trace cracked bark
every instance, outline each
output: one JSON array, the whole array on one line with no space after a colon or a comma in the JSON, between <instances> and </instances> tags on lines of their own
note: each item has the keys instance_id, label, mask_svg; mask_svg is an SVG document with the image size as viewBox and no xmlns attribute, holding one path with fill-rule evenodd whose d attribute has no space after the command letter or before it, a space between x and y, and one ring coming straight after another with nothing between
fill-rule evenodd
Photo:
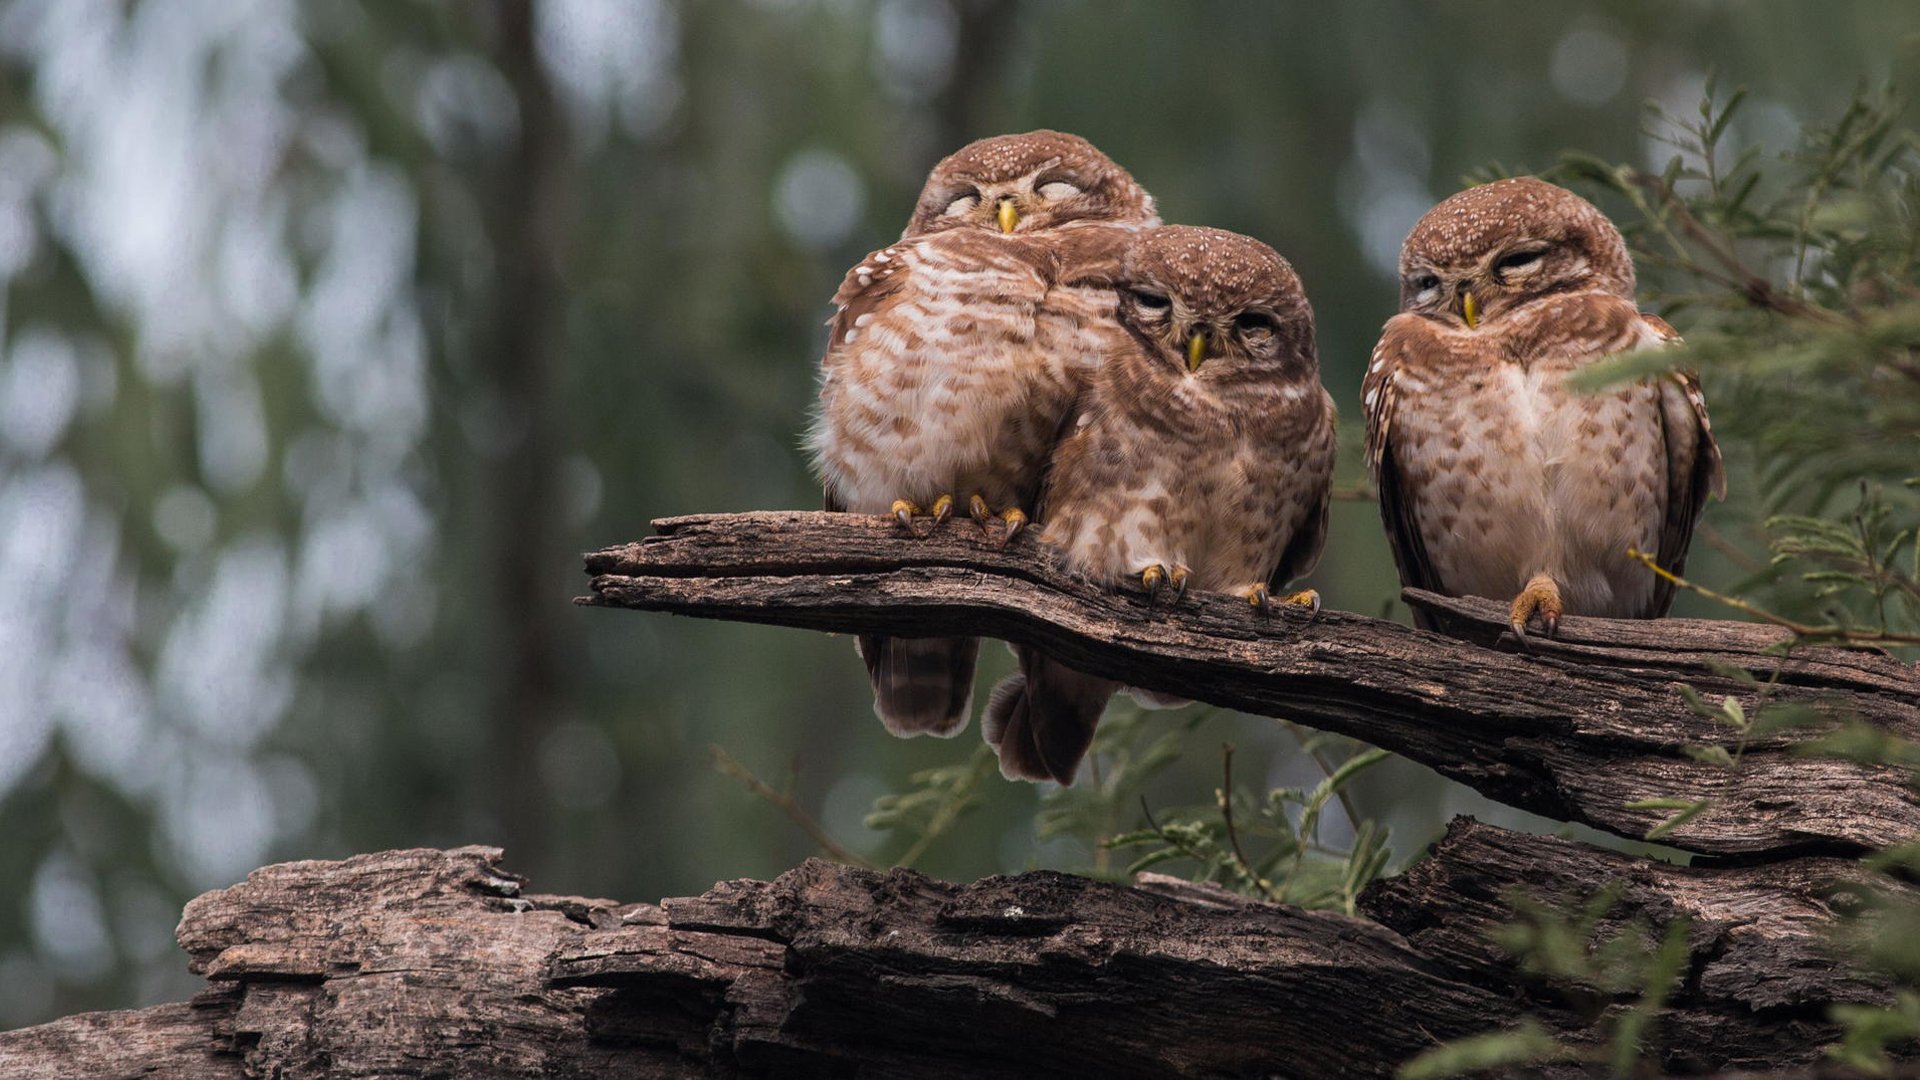
<instances>
[{"instance_id":1,"label":"cracked bark","mask_svg":"<svg viewBox=\"0 0 1920 1080\"><path fill-rule=\"evenodd\" d=\"M1517 834L1461 818L1424 862L1364 894L1365 919L1286 908L1151 874L1136 888L1044 871L953 886L904 869L881 873L812 860L772 882L724 881L702 896L645 904L531 894L492 849L416 850L274 866L188 905L177 936L210 988L189 1004L79 1017L0 1035L0 1075L46 1077L595 1077L1376 1076L1434 1043L1535 1016L1575 1042L1589 1037L1592 992L1528 978L1481 931L1508 920L1511 889L1545 899L1584 898L1611 881L1625 882L1613 924L1689 917L1690 975L1659 1026L1654 1056L1672 1071L1812 1065L1837 1032L1823 1017L1828 1002L1886 1000L1886 986L1841 964L1825 935L1833 886L1860 874L1851 860L1803 858L1756 867L1678 868L1566 840Z\"/></svg>"}]
</instances>

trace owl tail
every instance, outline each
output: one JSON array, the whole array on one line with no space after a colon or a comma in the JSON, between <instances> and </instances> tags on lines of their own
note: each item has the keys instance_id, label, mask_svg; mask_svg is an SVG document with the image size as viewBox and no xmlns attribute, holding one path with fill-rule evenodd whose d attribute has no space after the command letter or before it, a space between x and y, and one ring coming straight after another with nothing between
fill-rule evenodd
<instances>
[{"instance_id":1,"label":"owl tail","mask_svg":"<svg viewBox=\"0 0 1920 1080\"><path fill-rule=\"evenodd\" d=\"M1021 670L1003 679L994 689L983 715L983 735L999 752L1001 772L1009 779L1053 780L1065 785L1072 783L1079 764L1089 748L1107 701L1122 684L1072 670L1029 649L1015 648Z\"/></svg>"},{"instance_id":2,"label":"owl tail","mask_svg":"<svg viewBox=\"0 0 1920 1080\"><path fill-rule=\"evenodd\" d=\"M891 734L904 737L925 734L949 738L964 728L970 718L974 672L979 646L978 638L892 638L875 635L861 635L857 646L868 670L874 692L876 713Z\"/></svg>"}]
</instances>

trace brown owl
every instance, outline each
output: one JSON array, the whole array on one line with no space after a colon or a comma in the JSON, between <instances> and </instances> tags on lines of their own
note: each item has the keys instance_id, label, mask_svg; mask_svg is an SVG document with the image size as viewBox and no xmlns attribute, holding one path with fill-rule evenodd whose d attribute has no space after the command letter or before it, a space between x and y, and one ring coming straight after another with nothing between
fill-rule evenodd
<instances>
[{"instance_id":1,"label":"brown owl","mask_svg":"<svg viewBox=\"0 0 1920 1080\"><path fill-rule=\"evenodd\" d=\"M1564 189L1533 178L1515 178L1469 189L1442 202L1416 223L1400 255L1401 312L1387 323L1364 380L1368 461L1403 584L1441 593L1511 600L1511 628L1524 646L1527 623L1536 616L1550 636L1562 614L1655 618L1670 610L1672 587L1628 555L1629 548L1654 554L1660 566L1679 573L1708 492L1724 496L1724 472L1698 385L1689 374L1666 375L1591 394L1569 390L1566 377L1597 360L1626 350L1661 347L1678 337L1663 321L1636 309L1634 268L1621 234L1594 205Z\"/></svg>"},{"instance_id":2,"label":"brown owl","mask_svg":"<svg viewBox=\"0 0 1920 1080\"><path fill-rule=\"evenodd\" d=\"M1127 338L1091 377L1054 453L1040 512L1040 534L1075 569L1109 583L1132 579L1175 602L1189 589L1236 593L1265 614L1273 591L1312 569L1324 544L1335 447L1335 407L1320 382L1312 312L1297 276L1285 260L1259 241L1211 228L1165 227L1137 233L1124 252L1118 316ZM1021 669L996 687L982 723L1008 777L1071 782L1107 700L1123 684L1074 671L1029 648L1016 648ZM1318 596L1309 590L1285 599L1318 607Z\"/></svg>"},{"instance_id":3,"label":"brown owl","mask_svg":"<svg viewBox=\"0 0 1920 1080\"><path fill-rule=\"evenodd\" d=\"M923 507L938 527L961 499L981 526L999 516L1009 540L1028 520L1059 425L1085 373L1125 337L1114 316L1113 282L1125 240L1134 230L1157 223L1152 199L1126 172L1083 139L1051 130L981 140L959 150L932 170L901 242L872 254L850 271L836 295L815 420L808 437L830 509L895 515L908 530ZM954 735L970 718L976 639L907 639L865 635L858 643L874 687L876 712L894 734Z\"/></svg>"}]
</instances>

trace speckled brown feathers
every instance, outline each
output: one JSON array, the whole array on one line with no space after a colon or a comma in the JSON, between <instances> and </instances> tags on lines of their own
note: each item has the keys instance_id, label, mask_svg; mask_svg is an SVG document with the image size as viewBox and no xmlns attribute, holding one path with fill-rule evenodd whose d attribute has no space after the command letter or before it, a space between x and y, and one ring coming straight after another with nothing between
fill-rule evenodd
<instances>
[{"instance_id":1,"label":"speckled brown feathers","mask_svg":"<svg viewBox=\"0 0 1920 1080\"><path fill-rule=\"evenodd\" d=\"M902 240L855 265L836 294L817 411L808 440L831 507L859 513L888 513L897 499L928 509L943 495L964 506L977 494L992 511L1033 510L1050 448L1084 374L1123 341L1111 286L1128 235L1154 223L1151 199L1123 171L1082 139L1053 132L1036 132L975 142L942 162L933 172ZM875 690L877 714L895 734L955 734L969 719L976 641L866 637L859 643Z\"/></svg>"},{"instance_id":2,"label":"speckled brown feathers","mask_svg":"<svg viewBox=\"0 0 1920 1080\"><path fill-rule=\"evenodd\" d=\"M1115 584L1156 566L1183 578L1187 589L1234 592L1247 597L1310 571L1325 540L1329 486L1335 450L1334 407L1320 384L1311 310L1293 269L1264 243L1213 229L1165 227L1135 235L1124 257L1119 313L1128 340L1094 373L1056 452L1041 505L1043 540L1057 547L1071 567ZM1031 650L1020 649L1020 672L997 687L983 723L1008 775L1070 783L1107 699L1120 684L1074 672ZM1201 359L1190 365L1187 345L1201 335Z\"/></svg>"},{"instance_id":3,"label":"speckled brown feathers","mask_svg":"<svg viewBox=\"0 0 1920 1080\"><path fill-rule=\"evenodd\" d=\"M1363 381L1368 461L1403 584L1439 592L1516 601L1516 623L1538 614L1550 625L1560 613L1649 618L1667 613L1672 590L1627 554L1629 547L1654 554L1661 565L1678 572L1708 492L1724 493L1724 476L1698 384L1688 375L1668 375L1583 395L1566 386L1566 377L1603 357L1626 350L1659 347L1677 338L1669 326L1635 309L1633 265L1619 233L1591 203L1553 185L1525 177L1473 188L1441 203L1415 226L1402 253L1402 312L1387 323Z\"/></svg>"}]
</instances>

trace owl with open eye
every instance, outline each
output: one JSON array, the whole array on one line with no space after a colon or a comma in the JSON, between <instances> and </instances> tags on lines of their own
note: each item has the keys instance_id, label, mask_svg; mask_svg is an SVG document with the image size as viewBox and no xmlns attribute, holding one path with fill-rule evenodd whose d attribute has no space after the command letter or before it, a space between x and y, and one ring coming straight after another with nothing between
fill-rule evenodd
<instances>
[{"instance_id":1,"label":"owl with open eye","mask_svg":"<svg viewBox=\"0 0 1920 1080\"><path fill-rule=\"evenodd\" d=\"M1620 231L1593 205L1567 190L1533 178L1514 178L1471 188L1444 201L1419 220L1402 247L1400 313L1386 324L1363 381L1367 458L1402 584L1449 595L1471 595L1511 602L1511 629L1522 646L1535 619L1551 637L1562 614L1655 619L1670 610L1674 588L1628 553L1649 552L1661 567L1679 574L1708 492L1724 497L1724 470L1698 383L1680 372L1584 394L1568 386L1568 377L1609 355L1678 341L1672 327L1635 306L1635 270Z\"/></svg>"},{"instance_id":2,"label":"owl with open eye","mask_svg":"<svg viewBox=\"0 0 1920 1080\"><path fill-rule=\"evenodd\" d=\"M1334 405L1320 382L1312 312L1297 275L1283 258L1258 240L1214 229L1168 226L1135 234L1124 253L1117 291L1125 340L1091 376L1054 451L1037 527L1043 540L1057 549L1069 567L1109 584L1136 580L1157 600L1178 603L1190 589L1238 594L1263 615L1280 602L1319 607L1311 589L1282 598L1273 594L1313 568L1324 544L1336 443ZM1108 699L1122 684L1072 670L1032 648L1019 647L1019 670L995 688L982 723L1008 777L1071 783ZM1158 695L1135 693L1149 704L1172 704Z\"/></svg>"},{"instance_id":3,"label":"owl with open eye","mask_svg":"<svg viewBox=\"0 0 1920 1080\"><path fill-rule=\"evenodd\" d=\"M910 532L918 515L940 528L961 504L979 524L1011 540L1028 521L1061 423L1084 376L1123 340L1112 286L1126 239L1139 229L1157 224L1153 200L1124 170L1081 137L1045 130L975 141L939 163L928 178L901 242L870 255L848 273L838 293L822 368L818 407L807 440L831 510L892 515ZM953 735L969 720L977 640L862 635L858 645L872 682L877 715L895 735Z\"/></svg>"}]
</instances>

